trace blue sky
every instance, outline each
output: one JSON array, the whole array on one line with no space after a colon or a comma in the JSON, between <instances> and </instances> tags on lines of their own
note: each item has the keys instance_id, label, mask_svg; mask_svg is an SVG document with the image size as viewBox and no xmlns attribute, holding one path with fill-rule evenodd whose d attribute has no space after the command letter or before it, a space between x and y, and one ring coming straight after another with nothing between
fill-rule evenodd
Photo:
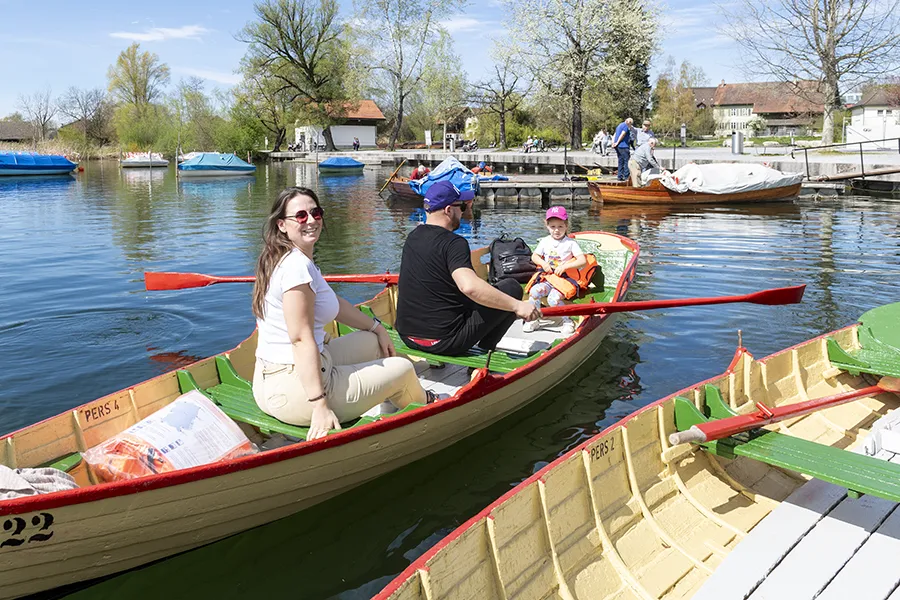
<instances>
[{"instance_id":1,"label":"blue sky","mask_svg":"<svg viewBox=\"0 0 900 600\"><path fill-rule=\"evenodd\" d=\"M140 41L142 49L154 52L170 67L173 81L193 75L205 78L208 89L229 86L238 80L235 70L247 47L233 37L253 16L252 1L156 0L149 2L94 0L79 3L45 0L37 6L22 0L0 0L0 48L4 48L4 57L0 62L0 118L16 110L18 97L50 87L55 97L73 85L81 88L106 87L106 73L118 54L133 41ZM654 69L663 68L669 54L679 61L687 59L704 70L711 85L722 79L733 82L747 79L737 66L737 47L714 29L719 18L715 5L684 0L671 0L670 5L661 8L664 33L659 38L660 50L654 60ZM444 24L451 31L468 76L474 80L485 74L490 65L491 38L504 34L502 7L494 0L483 2L473 2L465 13L448 18ZM349 15L352 0L340 0Z\"/></svg>"}]
</instances>

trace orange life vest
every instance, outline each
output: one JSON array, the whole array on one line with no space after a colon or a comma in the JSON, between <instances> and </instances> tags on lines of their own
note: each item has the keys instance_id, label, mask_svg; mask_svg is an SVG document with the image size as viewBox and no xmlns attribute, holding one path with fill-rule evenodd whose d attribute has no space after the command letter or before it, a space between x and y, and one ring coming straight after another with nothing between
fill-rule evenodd
<instances>
[{"instance_id":1,"label":"orange life vest","mask_svg":"<svg viewBox=\"0 0 900 600\"><path fill-rule=\"evenodd\" d=\"M590 284L599 265L593 254L585 254L586 261L585 265L578 269L572 268L566 270L564 276L559 276L552 273L539 272L534 275L525 287L526 294L537 283L545 281L561 293L566 300L582 296Z\"/></svg>"}]
</instances>

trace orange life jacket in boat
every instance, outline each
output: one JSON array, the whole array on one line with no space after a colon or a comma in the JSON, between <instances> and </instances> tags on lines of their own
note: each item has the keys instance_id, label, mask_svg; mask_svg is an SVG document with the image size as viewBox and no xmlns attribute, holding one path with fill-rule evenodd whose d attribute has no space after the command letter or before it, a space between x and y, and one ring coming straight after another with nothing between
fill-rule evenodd
<instances>
[{"instance_id":1,"label":"orange life jacket in boat","mask_svg":"<svg viewBox=\"0 0 900 600\"><path fill-rule=\"evenodd\" d=\"M585 253L586 264L579 269L571 268L566 270L564 276L558 276L553 273L537 272L529 281L525 288L526 294L536 284L542 281L546 281L563 295L565 299L571 299L583 296L592 281L599 266L594 254Z\"/></svg>"}]
</instances>

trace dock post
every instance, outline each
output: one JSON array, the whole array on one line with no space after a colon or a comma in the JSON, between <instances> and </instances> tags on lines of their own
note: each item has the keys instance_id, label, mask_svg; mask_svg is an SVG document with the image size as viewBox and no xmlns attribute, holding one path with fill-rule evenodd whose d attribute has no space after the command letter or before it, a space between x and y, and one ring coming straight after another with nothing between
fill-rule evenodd
<instances>
[{"instance_id":1,"label":"dock post","mask_svg":"<svg viewBox=\"0 0 900 600\"><path fill-rule=\"evenodd\" d=\"M550 197L550 188L541 187L540 189L542 206L547 204L549 207Z\"/></svg>"}]
</instances>

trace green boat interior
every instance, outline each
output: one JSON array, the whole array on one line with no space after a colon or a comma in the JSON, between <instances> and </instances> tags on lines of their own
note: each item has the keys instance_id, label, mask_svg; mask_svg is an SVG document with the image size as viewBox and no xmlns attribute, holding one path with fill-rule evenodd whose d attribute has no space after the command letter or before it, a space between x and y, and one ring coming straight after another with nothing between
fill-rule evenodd
<instances>
[{"instance_id":1,"label":"green boat interior","mask_svg":"<svg viewBox=\"0 0 900 600\"><path fill-rule=\"evenodd\" d=\"M50 466L70 473L82 487L98 483L80 453L115 435L189 391L198 390L210 399L238 424L247 436L264 451L306 439L307 428L286 424L262 412L254 401L250 380L255 360L256 333L233 350L202 360L187 367L110 395L6 437L0 440L0 463L12 467ZM516 321L505 338L506 349L489 352L476 348L463 356L449 357L434 355L407 347L394 329L397 288L391 285L360 306L363 311L380 319L388 330L398 352L414 362L422 385L440 398L448 398L472 379L471 369L484 369L496 373L507 373L537 359L566 338L559 321L543 320L541 329L524 333L521 321ZM592 285L586 296L574 302L607 302L612 300L619 281L633 255L616 236L592 233L590 238L577 238L584 252L594 254L603 275L602 289ZM400 411L385 401L355 421L342 424L342 428L359 427L377 420L415 410L423 405L414 404ZM473 264L480 277L487 279L488 248L473 251ZM332 323L326 329L332 337L349 334L352 329ZM576 325L583 318L575 317Z\"/></svg>"},{"instance_id":2,"label":"green boat interior","mask_svg":"<svg viewBox=\"0 0 900 600\"><path fill-rule=\"evenodd\" d=\"M900 503L900 465L876 458L765 429L757 429L753 431L701 444L708 452L730 459L741 456L790 470L844 487L852 498L868 494ZM862 314L857 332L859 348L845 350L832 338L825 339L829 360L834 367L855 376L864 373L877 376L900 377L900 333L896 325L900 320L900 302L876 308ZM675 398L675 420L678 431L685 431L698 424L739 414L724 401L718 388L707 384L704 388L704 409L703 413L690 399L679 397Z\"/></svg>"}]
</instances>

